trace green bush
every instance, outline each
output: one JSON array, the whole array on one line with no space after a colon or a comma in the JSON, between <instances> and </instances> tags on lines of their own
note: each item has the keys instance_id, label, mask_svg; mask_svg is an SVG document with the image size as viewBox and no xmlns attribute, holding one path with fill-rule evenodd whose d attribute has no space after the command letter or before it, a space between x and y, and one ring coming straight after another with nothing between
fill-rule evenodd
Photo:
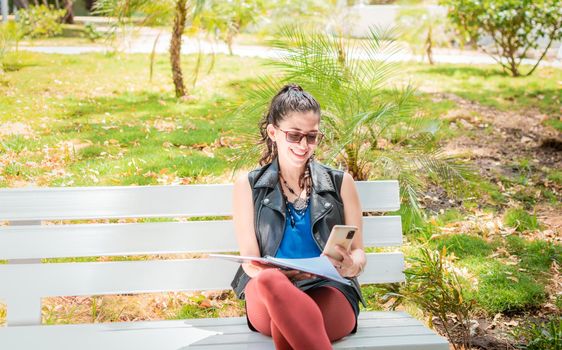
<instances>
[{"instance_id":1,"label":"green bush","mask_svg":"<svg viewBox=\"0 0 562 350\"><path fill-rule=\"evenodd\" d=\"M61 19L64 15L66 10L62 9L55 9L51 7L43 5L38 6L31 6L27 9L22 9L18 11L19 23L25 36L33 38L42 37L51 37L62 34L62 28Z\"/></svg>"},{"instance_id":2,"label":"green bush","mask_svg":"<svg viewBox=\"0 0 562 350\"><path fill-rule=\"evenodd\" d=\"M490 37L493 42L493 48L479 46L484 50L492 55L501 66L513 76L521 76L520 66L522 59L526 57L530 50L539 49L539 40L545 37L548 41L546 47L540 49L541 52L537 63L526 75L532 74L551 46L553 42L562 38L562 13L559 9L560 0L441 0L440 3L448 7L448 17L458 30L473 42L478 42L479 38Z\"/></svg>"},{"instance_id":3,"label":"green bush","mask_svg":"<svg viewBox=\"0 0 562 350\"><path fill-rule=\"evenodd\" d=\"M86 23L84 27L84 31L87 37L91 42L95 42L98 39L102 38L104 36L98 31L97 31L94 25L90 23Z\"/></svg>"},{"instance_id":4,"label":"green bush","mask_svg":"<svg viewBox=\"0 0 562 350\"><path fill-rule=\"evenodd\" d=\"M443 325L448 338L453 340L451 331L455 328L455 333L460 335L460 344L453 343L454 349L471 348L470 327L470 320L475 303L473 299L467 298L469 286L453 271L446 267L448 263L445 247L440 251L433 251L427 248L421 248L418 256L410 258L411 266L404 271L406 278L406 285L403 289L401 295L416 304L429 316L431 321L432 316L437 317ZM450 315L454 315L454 319L450 319Z\"/></svg>"},{"instance_id":5,"label":"green bush","mask_svg":"<svg viewBox=\"0 0 562 350\"><path fill-rule=\"evenodd\" d=\"M516 348L531 350L558 350L562 349L562 318L558 317L554 317L547 321L538 323L529 321L518 327L512 332L518 343Z\"/></svg>"},{"instance_id":6,"label":"green bush","mask_svg":"<svg viewBox=\"0 0 562 350\"><path fill-rule=\"evenodd\" d=\"M10 21L6 23L0 23L0 72L9 70L4 66L6 63L6 57L9 52L14 50L15 47L16 51L18 44L22 37L22 34L18 25L14 21Z\"/></svg>"}]
</instances>

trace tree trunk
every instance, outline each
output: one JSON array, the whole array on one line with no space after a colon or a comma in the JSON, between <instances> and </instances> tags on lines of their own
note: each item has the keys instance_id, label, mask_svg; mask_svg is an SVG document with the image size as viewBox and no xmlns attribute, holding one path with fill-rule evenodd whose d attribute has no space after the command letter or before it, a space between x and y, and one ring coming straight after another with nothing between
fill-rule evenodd
<instances>
[{"instance_id":1,"label":"tree trunk","mask_svg":"<svg viewBox=\"0 0 562 350\"><path fill-rule=\"evenodd\" d=\"M29 1L27 0L14 0L14 5L17 9L24 8L28 8L29 6Z\"/></svg>"},{"instance_id":2,"label":"tree trunk","mask_svg":"<svg viewBox=\"0 0 562 350\"><path fill-rule=\"evenodd\" d=\"M66 11L66 12L63 18L63 23L69 24L73 24L74 23L73 6L73 0L64 0L64 7Z\"/></svg>"},{"instance_id":3,"label":"tree trunk","mask_svg":"<svg viewBox=\"0 0 562 350\"><path fill-rule=\"evenodd\" d=\"M228 49L230 57L231 56L233 55L233 51L232 47L233 41L233 35L231 31L229 31L226 37L226 42Z\"/></svg>"},{"instance_id":4,"label":"tree trunk","mask_svg":"<svg viewBox=\"0 0 562 350\"><path fill-rule=\"evenodd\" d=\"M432 27L430 23L429 25L428 32L426 40L426 54L428 58L429 64L432 65L434 64L433 58L432 45L433 47L432 34Z\"/></svg>"},{"instance_id":5,"label":"tree trunk","mask_svg":"<svg viewBox=\"0 0 562 350\"><path fill-rule=\"evenodd\" d=\"M85 0L85 6L87 10L91 12L95 3L95 0Z\"/></svg>"},{"instance_id":6,"label":"tree trunk","mask_svg":"<svg viewBox=\"0 0 562 350\"><path fill-rule=\"evenodd\" d=\"M187 10L186 6L187 0L176 0L176 5L172 35L170 45L170 58L176 97L181 97L186 96L187 92L184 83L181 67L181 41L187 15Z\"/></svg>"},{"instance_id":7,"label":"tree trunk","mask_svg":"<svg viewBox=\"0 0 562 350\"><path fill-rule=\"evenodd\" d=\"M232 48L234 37L239 33L240 29L240 24L239 22L235 22L228 26L226 37L226 42L228 47L229 53L232 57L233 53L233 49Z\"/></svg>"}]
</instances>

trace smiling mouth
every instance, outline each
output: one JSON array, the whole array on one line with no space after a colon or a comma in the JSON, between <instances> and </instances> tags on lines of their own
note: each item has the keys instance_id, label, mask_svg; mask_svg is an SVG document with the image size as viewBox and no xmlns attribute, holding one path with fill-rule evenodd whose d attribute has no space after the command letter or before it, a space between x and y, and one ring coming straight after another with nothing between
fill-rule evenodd
<instances>
[{"instance_id":1,"label":"smiling mouth","mask_svg":"<svg viewBox=\"0 0 562 350\"><path fill-rule=\"evenodd\" d=\"M296 152L292 149L291 148L291 152L297 156L300 157L305 157L307 153L308 152L304 152L303 154L300 154Z\"/></svg>"}]
</instances>

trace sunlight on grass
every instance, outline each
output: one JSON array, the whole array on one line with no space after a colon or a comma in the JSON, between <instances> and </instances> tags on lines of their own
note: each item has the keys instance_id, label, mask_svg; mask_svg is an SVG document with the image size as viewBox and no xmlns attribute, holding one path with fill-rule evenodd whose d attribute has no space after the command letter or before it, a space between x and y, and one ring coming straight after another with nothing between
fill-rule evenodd
<instances>
[{"instance_id":1,"label":"sunlight on grass","mask_svg":"<svg viewBox=\"0 0 562 350\"><path fill-rule=\"evenodd\" d=\"M431 66L416 64L405 65L406 75L424 91L428 89L441 92L452 92L463 98L502 110L525 109L531 109L538 108L542 113L553 114L560 114L559 106L562 100L562 92L558 83L562 80L562 69L550 67L541 67L530 77L513 78L503 72L498 67L486 65L479 66L475 65L462 65L442 64Z\"/></svg>"},{"instance_id":2,"label":"sunlight on grass","mask_svg":"<svg viewBox=\"0 0 562 350\"><path fill-rule=\"evenodd\" d=\"M524 310L539 307L545 299L545 293L544 286L538 283L529 275L518 270L517 266L507 265L499 261L491 259L475 258L470 258L460 262L478 274L479 282L477 288L469 292L470 296L475 298L478 306L489 314L493 315L499 312L507 313L520 312Z\"/></svg>"},{"instance_id":3,"label":"sunlight on grass","mask_svg":"<svg viewBox=\"0 0 562 350\"><path fill-rule=\"evenodd\" d=\"M232 166L229 162L236 144L237 125L230 123L232 113L231 102L238 99L238 94L253 83L245 77L249 72L241 69L240 58L219 55L213 71L208 75L202 75L197 86L191 90L194 95L195 101L176 100L171 89L168 59L164 56L157 57L155 75L152 83L148 82L148 64L146 55L116 55L90 54L71 56L31 54L26 53L12 59L21 63L22 67L16 74L9 75L9 85L0 89L5 91L2 102L10 108L0 110L0 123L17 120L19 124L11 124L14 131L0 141L0 147L8 156L1 181L8 186L13 183L36 183L43 186L130 185L167 184L175 181L204 182L213 176L220 177ZM244 58L244 62L253 67L255 76L266 70L262 60ZM194 56L187 56L183 63L188 67L193 64ZM242 125L242 130L247 131L248 125ZM187 78L191 71L185 69Z\"/></svg>"}]
</instances>

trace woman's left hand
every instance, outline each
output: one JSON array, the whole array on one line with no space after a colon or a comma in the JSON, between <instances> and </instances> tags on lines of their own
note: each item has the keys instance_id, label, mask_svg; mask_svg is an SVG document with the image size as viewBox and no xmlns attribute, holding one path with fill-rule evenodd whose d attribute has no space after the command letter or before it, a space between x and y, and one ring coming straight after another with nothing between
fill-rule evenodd
<instances>
[{"instance_id":1,"label":"woman's left hand","mask_svg":"<svg viewBox=\"0 0 562 350\"><path fill-rule=\"evenodd\" d=\"M355 262L349 252L340 245L336 245L335 248L338 253L343 256L343 259L340 261L333 258L327 255L328 258L336 268L339 273L342 277L352 277L356 275L358 271L358 267L356 266Z\"/></svg>"}]
</instances>

